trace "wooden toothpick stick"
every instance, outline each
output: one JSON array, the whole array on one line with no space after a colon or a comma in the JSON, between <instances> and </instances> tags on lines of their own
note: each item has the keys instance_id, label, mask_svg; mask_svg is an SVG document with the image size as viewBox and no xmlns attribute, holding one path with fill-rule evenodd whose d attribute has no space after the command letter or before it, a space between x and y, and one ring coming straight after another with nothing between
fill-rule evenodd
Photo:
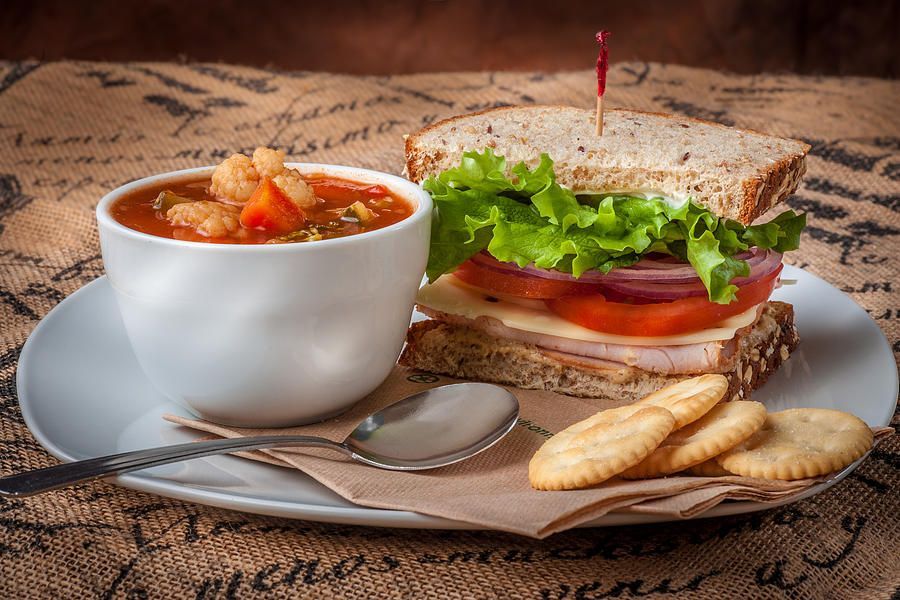
<instances>
[{"instance_id":1,"label":"wooden toothpick stick","mask_svg":"<svg viewBox=\"0 0 900 600\"><path fill-rule=\"evenodd\" d=\"M603 97L598 95L596 106L596 135L602 136L603 132Z\"/></svg>"}]
</instances>

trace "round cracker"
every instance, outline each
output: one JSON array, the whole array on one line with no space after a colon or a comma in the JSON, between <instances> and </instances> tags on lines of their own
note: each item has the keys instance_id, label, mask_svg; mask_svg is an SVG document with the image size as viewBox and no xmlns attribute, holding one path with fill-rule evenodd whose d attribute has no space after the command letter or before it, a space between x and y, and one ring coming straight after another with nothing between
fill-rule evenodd
<instances>
[{"instance_id":1,"label":"round cracker","mask_svg":"<svg viewBox=\"0 0 900 600\"><path fill-rule=\"evenodd\" d=\"M545 442L532 458L529 464L529 479L534 489L547 490L578 489L598 484L618 474L641 461L653 451L674 428L676 419L668 410L655 406L629 405L602 411L559 432Z\"/></svg>"},{"instance_id":2,"label":"round cracker","mask_svg":"<svg viewBox=\"0 0 900 600\"><path fill-rule=\"evenodd\" d=\"M734 476L734 474L724 469L716 461L714 457L708 460L684 470L683 474L687 475L703 477L711 477Z\"/></svg>"},{"instance_id":3,"label":"round cracker","mask_svg":"<svg viewBox=\"0 0 900 600\"><path fill-rule=\"evenodd\" d=\"M750 401L734 401L716 405L699 419L673 432L646 458L640 463L622 473L622 477L629 479L643 479L657 477L675 473L704 462L732 448L748 438L761 428L766 418L766 409L762 403Z\"/></svg>"},{"instance_id":4,"label":"round cracker","mask_svg":"<svg viewBox=\"0 0 900 600\"><path fill-rule=\"evenodd\" d=\"M663 388L639 400L636 404L643 405L655 405L667 409L676 417L676 430L700 418L721 400L728 388L728 379L718 374L709 374L684 380Z\"/></svg>"},{"instance_id":5,"label":"round cracker","mask_svg":"<svg viewBox=\"0 0 900 600\"><path fill-rule=\"evenodd\" d=\"M873 435L871 429L859 418L851 414L837 410L813 408L797 408L769 414L761 429L743 443L717 457L716 461L726 470L741 476L769 479L790 480L821 476L844 468L862 456L873 446Z\"/></svg>"}]
</instances>

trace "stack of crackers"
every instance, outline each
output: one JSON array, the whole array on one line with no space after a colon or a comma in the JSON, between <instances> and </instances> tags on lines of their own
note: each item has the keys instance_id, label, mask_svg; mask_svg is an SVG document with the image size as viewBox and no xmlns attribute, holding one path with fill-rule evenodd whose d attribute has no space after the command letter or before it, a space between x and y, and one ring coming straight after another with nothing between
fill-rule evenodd
<instances>
[{"instance_id":1,"label":"stack of crackers","mask_svg":"<svg viewBox=\"0 0 900 600\"><path fill-rule=\"evenodd\" d=\"M631 405L606 410L572 425L550 438L535 454L529 464L529 477L532 487L541 490L578 489L597 485L616 476L628 479L648 479L682 473L698 476L735 475L765 479L792 480L821 476L844 468L865 454L873 445L873 432L863 421L852 414L830 409L798 408L769 414L762 403L751 401L720 402L729 386L723 375L703 375L668 386Z\"/></svg>"}]
</instances>

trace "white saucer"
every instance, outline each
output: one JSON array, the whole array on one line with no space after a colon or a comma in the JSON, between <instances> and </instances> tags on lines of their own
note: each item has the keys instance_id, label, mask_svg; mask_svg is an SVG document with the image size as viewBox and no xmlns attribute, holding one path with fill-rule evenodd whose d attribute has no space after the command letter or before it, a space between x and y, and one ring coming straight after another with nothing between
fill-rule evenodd
<instances>
[{"instance_id":1,"label":"white saucer","mask_svg":"<svg viewBox=\"0 0 900 600\"><path fill-rule=\"evenodd\" d=\"M144 378L129 347L108 282L101 277L70 296L45 317L31 335L22 352L17 375L18 395L25 421L36 438L50 453L64 462L194 439L196 434L162 421L162 413L188 414L183 409L162 397ZM797 268L786 267L782 277L797 280L797 284L778 289L774 298L794 303L802 342L797 352L753 399L764 401L771 411L800 406L836 408L854 413L871 425L888 425L895 409L898 381L893 355L883 334L862 308L830 284ZM109 479L123 486L198 503L261 514L347 524L419 528L474 528L467 524L415 513L362 507L350 503L298 471L227 456L216 456L146 470ZM586 526L604 526L660 522L667 518L622 512L610 514ZM745 513L772 507L751 502L727 502L706 512L703 517ZM851 472L855 464L834 479L810 489L804 497L823 491Z\"/></svg>"}]
</instances>

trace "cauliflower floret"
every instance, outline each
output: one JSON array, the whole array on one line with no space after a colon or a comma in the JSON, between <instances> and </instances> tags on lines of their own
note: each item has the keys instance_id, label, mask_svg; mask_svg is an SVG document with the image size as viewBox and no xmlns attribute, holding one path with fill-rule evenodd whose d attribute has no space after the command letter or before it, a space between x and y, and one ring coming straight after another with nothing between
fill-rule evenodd
<instances>
[{"instance_id":1,"label":"cauliflower floret","mask_svg":"<svg viewBox=\"0 0 900 600\"><path fill-rule=\"evenodd\" d=\"M252 163L259 176L273 178L284 171L284 166L285 152L281 150L277 150L264 147L257 147L253 154Z\"/></svg>"},{"instance_id":2,"label":"cauliflower floret","mask_svg":"<svg viewBox=\"0 0 900 600\"><path fill-rule=\"evenodd\" d=\"M259 176L250 158L242 154L236 153L218 165L212 175L210 193L226 200L238 203L245 203L253 193L259 183Z\"/></svg>"},{"instance_id":3,"label":"cauliflower floret","mask_svg":"<svg viewBox=\"0 0 900 600\"><path fill-rule=\"evenodd\" d=\"M240 209L234 206L212 201L196 201L187 203L178 204L169 209L166 214L167 219L174 225L192 227L199 233L207 237L223 237L237 232L241 229L240 218Z\"/></svg>"},{"instance_id":4,"label":"cauliflower floret","mask_svg":"<svg viewBox=\"0 0 900 600\"><path fill-rule=\"evenodd\" d=\"M302 178L299 172L293 169L285 169L282 173L276 176L272 179L276 186L283 192L298 206L303 209L310 208L316 204L317 199L311 186L306 183Z\"/></svg>"}]
</instances>

